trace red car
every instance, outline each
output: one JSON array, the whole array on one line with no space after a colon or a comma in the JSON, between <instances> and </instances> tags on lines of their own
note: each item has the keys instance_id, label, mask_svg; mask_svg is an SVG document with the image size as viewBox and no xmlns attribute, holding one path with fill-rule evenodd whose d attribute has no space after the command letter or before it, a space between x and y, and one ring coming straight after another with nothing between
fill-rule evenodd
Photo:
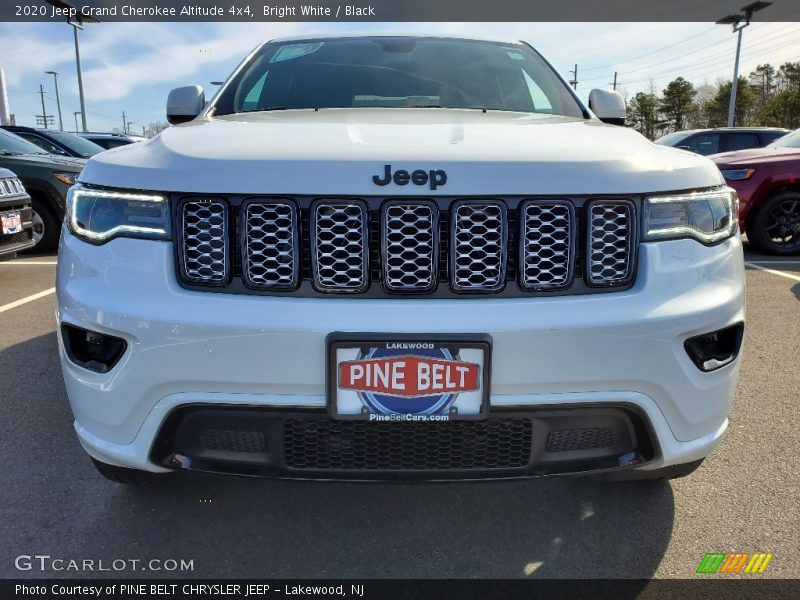
<instances>
[{"instance_id":1,"label":"red car","mask_svg":"<svg viewBox=\"0 0 800 600\"><path fill-rule=\"evenodd\" d=\"M729 185L737 191L740 201L740 222L742 230L746 232L750 242L764 252L782 255L800 254L800 128L765 147L717 154L710 157L715 161Z\"/></svg>"}]
</instances>

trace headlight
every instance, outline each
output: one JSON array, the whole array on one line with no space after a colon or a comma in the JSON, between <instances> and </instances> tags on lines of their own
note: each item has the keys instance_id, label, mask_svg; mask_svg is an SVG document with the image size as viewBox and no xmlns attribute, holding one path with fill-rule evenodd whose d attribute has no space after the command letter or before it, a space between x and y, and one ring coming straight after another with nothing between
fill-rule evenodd
<instances>
[{"instance_id":1,"label":"headlight","mask_svg":"<svg viewBox=\"0 0 800 600\"><path fill-rule=\"evenodd\" d=\"M730 187L718 190L671 196L651 197L645 199L644 210L644 241L684 238L689 237L708 244L720 241L734 235L737 230L737 200L735 192Z\"/></svg>"},{"instance_id":2,"label":"headlight","mask_svg":"<svg viewBox=\"0 0 800 600\"><path fill-rule=\"evenodd\" d=\"M69 190L67 201L67 223L70 230L77 236L92 243L101 244L115 237L129 237L170 240L170 214L167 200L164 196L111 191L95 190L75 186Z\"/></svg>"},{"instance_id":3,"label":"headlight","mask_svg":"<svg viewBox=\"0 0 800 600\"><path fill-rule=\"evenodd\" d=\"M735 181L746 180L752 177L755 172L755 169L731 169L727 170L720 170L724 178L729 181Z\"/></svg>"},{"instance_id":4,"label":"headlight","mask_svg":"<svg viewBox=\"0 0 800 600\"><path fill-rule=\"evenodd\" d=\"M76 182L77 173L65 172L54 172L53 175L56 179L63 183L67 185L74 185Z\"/></svg>"}]
</instances>

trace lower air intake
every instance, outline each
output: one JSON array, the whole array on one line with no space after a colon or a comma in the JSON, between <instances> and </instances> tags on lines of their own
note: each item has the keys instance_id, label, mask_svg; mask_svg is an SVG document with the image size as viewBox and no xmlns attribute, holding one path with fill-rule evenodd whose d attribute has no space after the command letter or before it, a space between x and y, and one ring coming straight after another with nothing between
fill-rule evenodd
<instances>
[{"instance_id":1,"label":"lower air intake","mask_svg":"<svg viewBox=\"0 0 800 600\"><path fill-rule=\"evenodd\" d=\"M604 428L595 428L573 429L553 431L548 434L546 446L546 452L557 452L595 449L609 447L613 445L614 441L614 436L611 429L603 427Z\"/></svg>"},{"instance_id":2,"label":"lower air intake","mask_svg":"<svg viewBox=\"0 0 800 600\"><path fill-rule=\"evenodd\" d=\"M507 418L482 421L455 421L431 423L382 423L295 419L286 419L284 431L284 447L286 466L292 470L397 471L407 470L420 471L525 468L530 462L533 424L528 418Z\"/></svg>"}]
</instances>

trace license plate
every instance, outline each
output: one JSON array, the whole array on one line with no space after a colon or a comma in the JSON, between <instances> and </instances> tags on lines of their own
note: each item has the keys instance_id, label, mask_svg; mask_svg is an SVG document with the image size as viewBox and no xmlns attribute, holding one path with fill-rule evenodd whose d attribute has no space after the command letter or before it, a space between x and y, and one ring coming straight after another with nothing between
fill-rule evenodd
<instances>
[{"instance_id":1,"label":"license plate","mask_svg":"<svg viewBox=\"0 0 800 600\"><path fill-rule=\"evenodd\" d=\"M0 233L7 234L12 234L22 232L22 227L21 214L18 212L7 212L5 213L0 213Z\"/></svg>"},{"instance_id":2,"label":"license plate","mask_svg":"<svg viewBox=\"0 0 800 600\"><path fill-rule=\"evenodd\" d=\"M423 422L486 418L489 406L489 375L491 339L488 335L467 335L461 336L334 333L328 336L328 409L333 418L351 420Z\"/></svg>"}]
</instances>

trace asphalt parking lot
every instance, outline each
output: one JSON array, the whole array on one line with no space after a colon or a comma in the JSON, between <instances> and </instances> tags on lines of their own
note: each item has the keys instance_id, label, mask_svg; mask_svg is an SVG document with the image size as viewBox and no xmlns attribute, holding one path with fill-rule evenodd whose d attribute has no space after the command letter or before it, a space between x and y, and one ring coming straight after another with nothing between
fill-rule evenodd
<instances>
[{"instance_id":1,"label":"asphalt parking lot","mask_svg":"<svg viewBox=\"0 0 800 600\"><path fill-rule=\"evenodd\" d=\"M800 410L800 261L748 254L748 329L738 389L727 434L721 446L693 476L667 483L608 483L579 477L503 482L418 484L318 483L187 475L172 487L139 489L115 485L97 474L75 438L57 356L54 311L55 256L34 256L0 264L0 541L0 578L82 576L73 572L19 572L15 567L16 556L42 554L68 559L193 559L194 570L189 573L140 573L128 570L99 575L225 577L446 577L475 578L562 577L692 577L705 552L769 552L775 555L763 577L800 577Z\"/></svg>"}]
</instances>

